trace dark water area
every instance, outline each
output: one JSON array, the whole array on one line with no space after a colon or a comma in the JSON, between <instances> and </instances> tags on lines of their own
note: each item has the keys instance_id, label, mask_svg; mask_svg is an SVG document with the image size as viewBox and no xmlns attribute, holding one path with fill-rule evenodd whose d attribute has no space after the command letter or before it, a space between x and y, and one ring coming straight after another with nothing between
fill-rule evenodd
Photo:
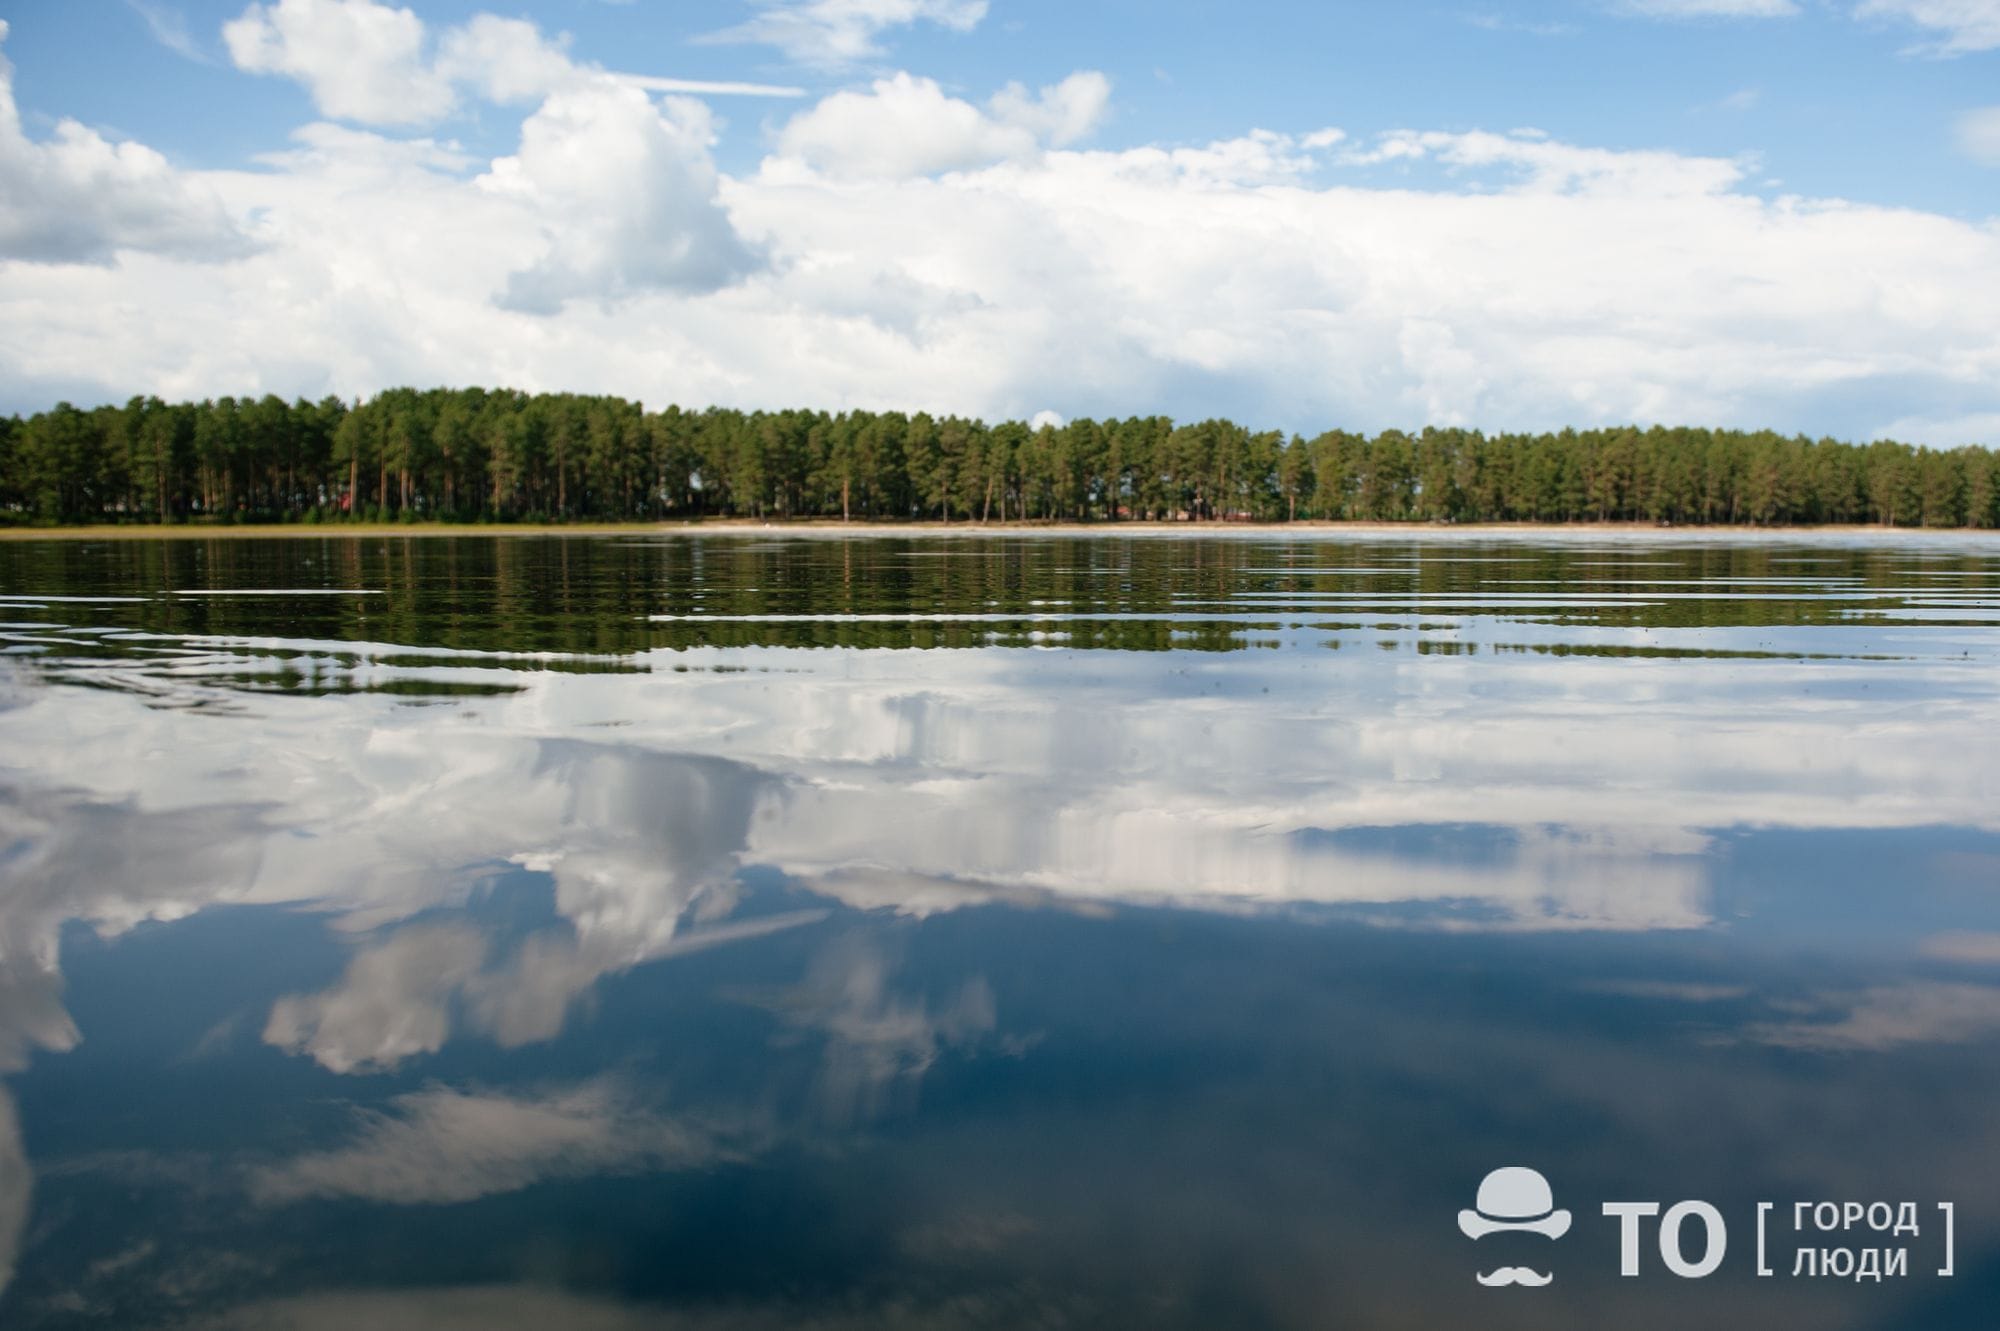
<instances>
[{"instance_id":1,"label":"dark water area","mask_svg":"<svg viewBox=\"0 0 2000 1331\"><path fill-rule=\"evenodd\" d=\"M508 537L0 543L0 1264L4 1327L1157 1328L1992 1328L2000 1302L2000 540L1950 536L1579 534L1500 537ZM1478 1277L1519 1267L1552 1283L1489 1288Z\"/></svg>"}]
</instances>

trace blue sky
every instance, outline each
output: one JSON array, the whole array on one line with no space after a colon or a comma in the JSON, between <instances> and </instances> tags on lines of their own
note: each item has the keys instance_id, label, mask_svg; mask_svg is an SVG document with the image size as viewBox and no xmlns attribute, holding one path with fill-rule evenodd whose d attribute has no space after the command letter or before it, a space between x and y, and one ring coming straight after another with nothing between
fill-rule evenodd
<instances>
[{"instance_id":1,"label":"blue sky","mask_svg":"<svg viewBox=\"0 0 2000 1331\"><path fill-rule=\"evenodd\" d=\"M906 406L982 412L1225 412L1290 428L1464 423L1493 428L1667 419L1957 442L2000 434L2000 319L1972 308L2000 295L2000 0L1550 0L1541 4L974 0L776 0L387 4L374 0L0 3L18 127L0 148L0 352L0 410L155 390L164 394L369 392L394 383L500 381L739 405ZM764 85L770 96L645 85L626 77Z\"/></svg>"}]
</instances>

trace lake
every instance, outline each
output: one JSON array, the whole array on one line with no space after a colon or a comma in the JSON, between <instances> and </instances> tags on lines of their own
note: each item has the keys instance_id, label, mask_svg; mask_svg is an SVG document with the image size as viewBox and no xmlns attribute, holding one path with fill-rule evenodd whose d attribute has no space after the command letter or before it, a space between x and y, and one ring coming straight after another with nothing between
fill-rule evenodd
<instances>
[{"instance_id":1,"label":"lake","mask_svg":"<svg viewBox=\"0 0 2000 1331\"><path fill-rule=\"evenodd\" d=\"M1990 1328L2000 1291L2000 541L1962 535L1412 534L692 535L0 542L0 1256L6 1326L773 1328Z\"/></svg>"}]
</instances>

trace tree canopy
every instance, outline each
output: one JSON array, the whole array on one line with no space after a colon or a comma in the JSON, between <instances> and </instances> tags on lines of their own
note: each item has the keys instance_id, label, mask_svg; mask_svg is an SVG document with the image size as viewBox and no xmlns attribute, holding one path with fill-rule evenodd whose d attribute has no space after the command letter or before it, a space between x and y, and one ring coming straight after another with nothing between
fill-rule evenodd
<instances>
[{"instance_id":1,"label":"tree canopy","mask_svg":"<svg viewBox=\"0 0 2000 1331\"><path fill-rule=\"evenodd\" d=\"M0 417L0 522L643 520L707 516L969 521L1326 520L1505 522L1628 521L1741 525L1852 524L1990 528L2000 525L2000 454L1980 447L1938 451L1884 440L1864 445L1764 432L1657 426L1500 435L1452 428L1287 436L1218 419L1179 424L1163 416L1075 420L1059 426L907 413L648 409L623 398L494 390L394 389L359 402L234 398L174 404L149 396L84 411L65 402L24 419Z\"/></svg>"}]
</instances>

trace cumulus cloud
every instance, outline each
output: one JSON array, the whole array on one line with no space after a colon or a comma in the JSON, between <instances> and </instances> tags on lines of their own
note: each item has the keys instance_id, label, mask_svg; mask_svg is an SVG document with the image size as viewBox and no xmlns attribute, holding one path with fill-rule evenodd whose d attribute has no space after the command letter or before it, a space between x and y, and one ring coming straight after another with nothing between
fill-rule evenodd
<instances>
[{"instance_id":1,"label":"cumulus cloud","mask_svg":"<svg viewBox=\"0 0 2000 1331\"><path fill-rule=\"evenodd\" d=\"M1900 20L1934 34L1931 40L1914 48L1919 53L1941 56L1954 56L2000 48L2000 0L1862 0L1855 10L1858 17Z\"/></svg>"},{"instance_id":2,"label":"cumulus cloud","mask_svg":"<svg viewBox=\"0 0 2000 1331\"><path fill-rule=\"evenodd\" d=\"M507 278L503 304L529 313L554 313L572 298L615 299L649 289L701 294L727 286L760 265L760 256L739 237L718 197L718 176L708 152L715 136L707 107L689 98L667 97L657 104L640 89L601 82L554 93L524 124L518 153L495 161L477 185L497 196L518 201L530 211L540 234L539 254Z\"/></svg>"},{"instance_id":3,"label":"cumulus cloud","mask_svg":"<svg viewBox=\"0 0 2000 1331\"><path fill-rule=\"evenodd\" d=\"M2000 166L2000 105L1977 109L1964 113L1956 123L1956 139L1961 152L1974 160L1988 166Z\"/></svg>"},{"instance_id":4,"label":"cumulus cloud","mask_svg":"<svg viewBox=\"0 0 2000 1331\"><path fill-rule=\"evenodd\" d=\"M971 31L986 16L988 0L764 0L760 12L747 22L710 35L705 40L718 43L754 43L774 46L790 59L808 65L836 67L878 57L884 53L877 39L884 30L923 21L961 32Z\"/></svg>"},{"instance_id":5,"label":"cumulus cloud","mask_svg":"<svg viewBox=\"0 0 2000 1331\"><path fill-rule=\"evenodd\" d=\"M549 38L532 22L482 13L438 35L433 53L425 26L413 13L367 0L280 0L251 7L224 28L233 58L245 70L288 75L306 85L324 115L375 125L427 125L453 112L462 90L493 104L532 104L516 154L495 160L475 184L488 198L513 204L498 235L511 266L492 294L512 310L551 315L574 297L615 301L640 291L708 292L728 285L757 267L761 258L736 232L717 199L713 120L704 104L677 95L654 100L651 93L682 91L790 95L798 90L754 84L701 82L615 73L571 60L566 37ZM436 169L451 169L434 145L364 140L348 133L345 159L363 152L384 156L424 147ZM322 125L301 131L310 145L325 149L340 133Z\"/></svg>"},{"instance_id":6,"label":"cumulus cloud","mask_svg":"<svg viewBox=\"0 0 2000 1331\"><path fill-rule=\"evenodd\" d=\"M324 114L375 124L402 125L428 122L446 114L455 102L451 83L424 59L425 26L413 11L364 0L277 0L269 4L253 4L223 27L223 39L236 66L250 73L284 75L303 84Z\"/></svg>"},{"instance_id":7,"label":"cumulus cloud","mask_svg":"<svg viewBox=\"0 0 2000 1331\"><path fill-rule=\"evenodd\" d=\"M389 1112L364 1112L351 1142L257 1169L251 1176L251 1194L262 1203L279 1204L314 1198L352 1198L399 1205L453 1204L522 1189L542 1180L692 1167L730 1158L732 1152L712 1130L698 1124L668 1119L638 1105L616 1080L601 1080L541 1093L514 1094L435 1087L394 1098Z\"/></svg>"},{"instance_id":8,"label":"cumulus cloud","mask_svg":"<svg viewBox=\"0 0 2000 1331\"><path fill-rule=\"evenodd\" d=\"M446 79L471 85L487 99L502 103L535 100L572 79L578 70L566 53L567 39L549 40L533 22L481 13L462 26L449 30L441 41L436 72Z\"/></svg>"},{"instance_id":9,"label":"cumulus cloud","mask_svg":"<svg viewBox=\"0 0 2000 1331\"><path fill-rule=\"evenodd\" d=\"M0 257L47 263L108 264L121 250L141 250L198 260L226 259L246 252L245 239L213 191L175 170L159 152L133 141L115 143L73 119L61 119L51 140L38 142L26 137L14 97L12 64L0 54ZM8 36L8 24L0 19L0 43Z\"/></svg>"},{"instance_id":10,"label":"cumulus cloud","mask_svg":"<svg viewBox=\"0 0 2000 1331\"><path fill-rule=\"evenodd\" d=\"M1019 84L1008 85L982 109L944 93L935 81L902 73L875 81L867 92L837 92L791 120L778 135L778 153L831 175L850 177L905 177L981 166L1004 160L1029 158L1048 146L1064 147L1088 135L1099 124L1109 100L1110 82L1100 73L1086 70L1033 94Z\"/></svg>"}]
</instances>

